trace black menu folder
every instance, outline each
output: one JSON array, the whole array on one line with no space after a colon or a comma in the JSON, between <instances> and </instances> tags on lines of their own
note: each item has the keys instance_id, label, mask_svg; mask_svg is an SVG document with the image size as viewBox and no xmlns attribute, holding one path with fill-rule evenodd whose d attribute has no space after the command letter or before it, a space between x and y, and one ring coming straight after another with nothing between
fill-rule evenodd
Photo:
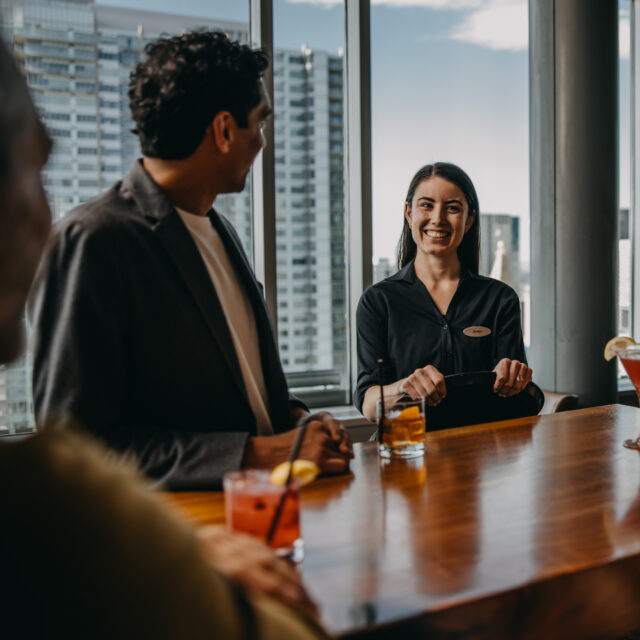
<instances>
[{"instance_id":1,"label":"black menu folder","mask_svg":"<svg viewBox=\"0 0 640 640\"><path fill-rule=\"evenodd\" d=\"M430 431L473 424L483 423L530 416L538 414L544 403L544 393L534 382L529 383L521 393L504 399L493 391L496 374L490 370L450 375L445 377L447 396L435 407L426 406L426 430Z\"/></svg>"}]
</instances>

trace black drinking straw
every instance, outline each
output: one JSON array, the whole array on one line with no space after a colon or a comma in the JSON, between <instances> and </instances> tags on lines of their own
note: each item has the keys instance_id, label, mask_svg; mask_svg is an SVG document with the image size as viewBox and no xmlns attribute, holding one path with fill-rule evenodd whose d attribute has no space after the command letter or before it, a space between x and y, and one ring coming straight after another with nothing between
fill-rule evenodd
<instances>
[{"instance_id":1,"label":"black drinking straw","mask_svg":"<svg viewBox=\"0 0 640 640\"><path fill-rule=\"evenodd\" d=\"M384 402L383 370L383 358L377 358L380 393L380 414L378 420L378 425L377 438L378 442L382 442L382 436L383 432L385 415Z\"/></svg>"},{"instance_id":2,"label":"black drinking straw","mask_svg":"<svg viewBox=\"0 0 640 640\"><path fill-rule=\"evenodd\" d=\"M272 541L280 519L285 501L292 478L293 463L297 459L306 431L309 419L307 417L301 424L289 458L289 468L283 491L278 503L266 537L266 542L269 546Z\"/></svg>"}]
</instances>

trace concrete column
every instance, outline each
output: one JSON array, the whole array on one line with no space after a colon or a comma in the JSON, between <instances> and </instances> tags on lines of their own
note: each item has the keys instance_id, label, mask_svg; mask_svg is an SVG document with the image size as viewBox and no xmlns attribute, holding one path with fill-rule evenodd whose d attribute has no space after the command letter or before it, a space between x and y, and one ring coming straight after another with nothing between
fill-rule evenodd
<instances>
[{"instance_id":1,"label":"concrete column","mask_svg":"<svg viewBox=\"0 0 640 640\"><path fill-rule=\"evenodd\" d=\"M618 3L595 0L530 0L531 214L531 278L532 292L531 363L534 369L534 379L545 389L579 394L582 407L612 402L616 400L616 372L614 363L606 364L601 356L605 342L617 332L618 164Z\"/></svg>"}]
</instances>

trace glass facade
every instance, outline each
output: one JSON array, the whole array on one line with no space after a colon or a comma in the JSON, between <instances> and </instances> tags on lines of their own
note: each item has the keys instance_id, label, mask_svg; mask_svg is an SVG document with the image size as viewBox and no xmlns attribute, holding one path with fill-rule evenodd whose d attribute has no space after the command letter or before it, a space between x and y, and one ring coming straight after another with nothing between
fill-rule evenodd
<instances>
[{"instance_id":1,"label":"glass facade","mask_svg":"<svg viewBox=\"0 0 640 640\"><path fill-rule=\"evenodd\" d=\"M293 391L311 403L340 404L349 403L349 379L347 333L347 306L345 244L345 97L343 39L335 36L344 32L344 8L339 2L329 9L295 6L282 2L274 4L274 114L276 213L276 244L278 341L283 365Z\"/></svg>"},{"instance_id":2,"label":"glass facade","mask_svg":"<svg viewBox=\"0 0 640 640\"><path fill-rule=\"evenodd\" d=\"M618 231L619 235L618 272L618 335L633 335L632 320L632 239L631 235L632 227L630 215L632 169L631 164L631 86L630 47L631 37L630 22L631 4L630 0L619 0L619 44L620 48L619 65L619 218ZM628 378L622 364L618 361L618 378Z\"/></svg>"},{"instance_id":3,"label":"glass facade","mask_svg":"<svg viewBox=\"0 0 640 640\"><path fill-rule=\"evenodd\" d=\"M440 160L455 162L468 171L478 191L482 214L481 272L508 282L520 293L526 345L530 336L529 235L529 74L527 3L371 3L371 60L373 281L395 273L395 247L400 234L405 193L411 176L421 165ZM277 332L282 361L292 389L313 405L349 404L354 365L349 358L353 319L349 317L350 300L349 257L344 247L349 239L346 133L348 81L345 73L345 2L306 3L273 0L273 35L276 282L267 284L277 291ZM233 38L248 42L249 3L187 2L188 10L205 16L173 14L169 2L107 0L108 6L88 0L1 0L0 32L11 45L55 145L43 175L55 219L120 180L140 153L127 103L128 75L141 56L145 44L163 34L203 27L225 30ZM618 324L620 334L632 334L633 224L631 141L632 72L629 57L631 0L618 0L620 27L619 99L620 137ZM30 353L0 370L0 433L25 431L34 428L30 394ZM243 193L219 196L215 207L231 219L251 257L254 245L252 206L252 195L248 186Z\"/></svg>"},{"instance_id":4,"label":"glass facade","mask_svg":"<svg viewBox=\"0 0 640 640\"><path fill-rule=\"evenodd\" d=\"M278 295L278 334L283 364L293 387L311 402L346 402L348 392L347 333L346 308L343 114L344 110L343 63L341 52L284 48L275 51L273 65L275 84L274 106L276 155ZM90 1L11 0L2 4L1 22L3 37L11 44L55 145L43 176L55 220L112 185L124 175L141 152L127 105L128 76L141 57L145 44L164 34L199 28L220 29L242 42L248 42L248 3L245 22L179 15L94 4ZM0 369L0 431L13 432L34 429L30 389L31 365L29 353L18 361ZM253 253L251 194L248 180L244 193L218 196L214 206L234 223L249 256Z\"/></svg>"},{"instance_id":5,"label":"glass facade","mask_svg":"<svg viewBox=\"0 0 640 640\"><path fill-rule=\"evenodd\" d=\"M477 189L480 204L481 250L480 272L507 282L518 292L522 304L525 345L529 345L529 192L528 15L526 2L508 3L434 3L397 5L373 4L371 10L371 64L374 276L381 277L395 266L395 252L402 228L404 200L410 179L421 166L439 161L451 162L466 170Z\"/></svg>"},{"instance_id":6,"label":"glass facade","mask_svg":"<svg viewBox=\"0 0 640 640\"><path fill-rule=\"evenodd\" d=\"M246 23L98 5L90 1L3 0L0 18L2 36L12 47L18 63L23 69L35 103L54 143L52 153L43 173L44 182L55 221L59 219L73 207L94 197L122 178L140 154L138 139L133 133L127 95L129 74L141 57L144 46L161 35L199 28L220 29L242 42L248 40L248 3L245 11ZM28 354L14 363L0 368L0 432L14 433L34 429L34 422L30 388L31 360ZM225 194L216 200L215 207L233 222L248 253L252 253L251 193L248 187L241 194Z\"/></svg>"}]
</instances>

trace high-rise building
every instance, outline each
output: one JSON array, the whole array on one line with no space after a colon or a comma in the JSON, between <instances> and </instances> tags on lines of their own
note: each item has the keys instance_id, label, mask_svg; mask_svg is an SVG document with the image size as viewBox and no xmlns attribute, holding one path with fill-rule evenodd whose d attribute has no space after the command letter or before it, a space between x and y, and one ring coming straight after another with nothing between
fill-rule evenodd
<instances>
[{"instance_id":1,"label":"high-rise building","mask_svg":"<svg viewBox=\"0 0 640 640\"><path fill-rule=\"evenodd\" d=\"M288 374L324 371L337 377L346 376L346 356L347 352L344 232L343 62L341 57L311 50L303 46L299 52L276 51L274 63L277 279L279 346L284 367Z\"/></svg>"},{"instance_id":2,"label":"high-rise building","mask_svg":"<svg viewBox=\"0 0 640 640\"><path fill-rule=\"evenodd\" d=\"M480 271L482 275L490 275L505 282L515 289L519 290L520 269L519 264L519 218L508 214L481 214L480 220L481 228Z\"/></svg>"},{"instance_id":3,"label":"high-rise building","mask_svg":"<svg viewBox=\"0 0 640 640\"><path fill-rule=\"evenodd\" d=\"M223 30L236 39L247 41L247 27L242 24L95 5L91 0L67 0L63 2L42 0L3 0L0 16L1 32L12 45L14 53L25 74L35 102L54 142L53 152L44 172L46 184L55 219L59 218L74 206L91 198L121 178L140 153L137 137L131 133L132 125L127 96L129 74L139 60L145 44L164 33L204 27ZM242 216L247 217L247 207L243 206ZM238 220L241 231L245 221ZM237 210L230 206L232 217Z\"/></svg>"},{"instance_id":4,"label":"high-rise building","mask_svg":"<svg viewBox=\"0 0 640 640\"><path fill-rule=\"evenodd\" d=\"M276 51L273 60L276 163L278 336L284 368L296 387L313 386L318 375L335 388L345 388L347 372L346 274L344 248L343 61L340 57L302 47L302 51ZM144 45L162 35L200 28L224 30L231 38L247 43L248 27L242 23L102 6L90 0L2 0L0 7L0 33L11 46L25 74L36 105L55 143L43 176L55 221L72 208L104 191L123 176L140 153L138 138L133 134L127 94L129 74L142 55ZM34 428L30 388L31 366L29 354L15 363L0 368L0 429L14 431ZM215 207L232 221L248 253L252 255L252 213L249 183L242 193L218 196Z\"/></svg>"},{"instance_id":5,"label":"high-rise building","mask_svg":"<svg viewBox=\"0 0 640 640\"><path fill-rule=\"evenodd\" d=\"M618 288L618 305L619 309L618 332L619 335L633 335L633 330L631 320L632 286L631 288L632 274L632 263L629 212L629 208L621 208L619 212L619 226L618 263L619 267Z\"/></svg>"},{"instance_id":6,"label":"high-rise building","mask_svg":"<svg viewBox=\"0 0 640 640\"><path fill-rule=\"evenodd\" d=\"M389 258L384 257L380 257L377 262L374 263L373 268L373 282L375 283L381 281L397 272L396 264L392 262Z\"/></svg>"}]
</instances>

